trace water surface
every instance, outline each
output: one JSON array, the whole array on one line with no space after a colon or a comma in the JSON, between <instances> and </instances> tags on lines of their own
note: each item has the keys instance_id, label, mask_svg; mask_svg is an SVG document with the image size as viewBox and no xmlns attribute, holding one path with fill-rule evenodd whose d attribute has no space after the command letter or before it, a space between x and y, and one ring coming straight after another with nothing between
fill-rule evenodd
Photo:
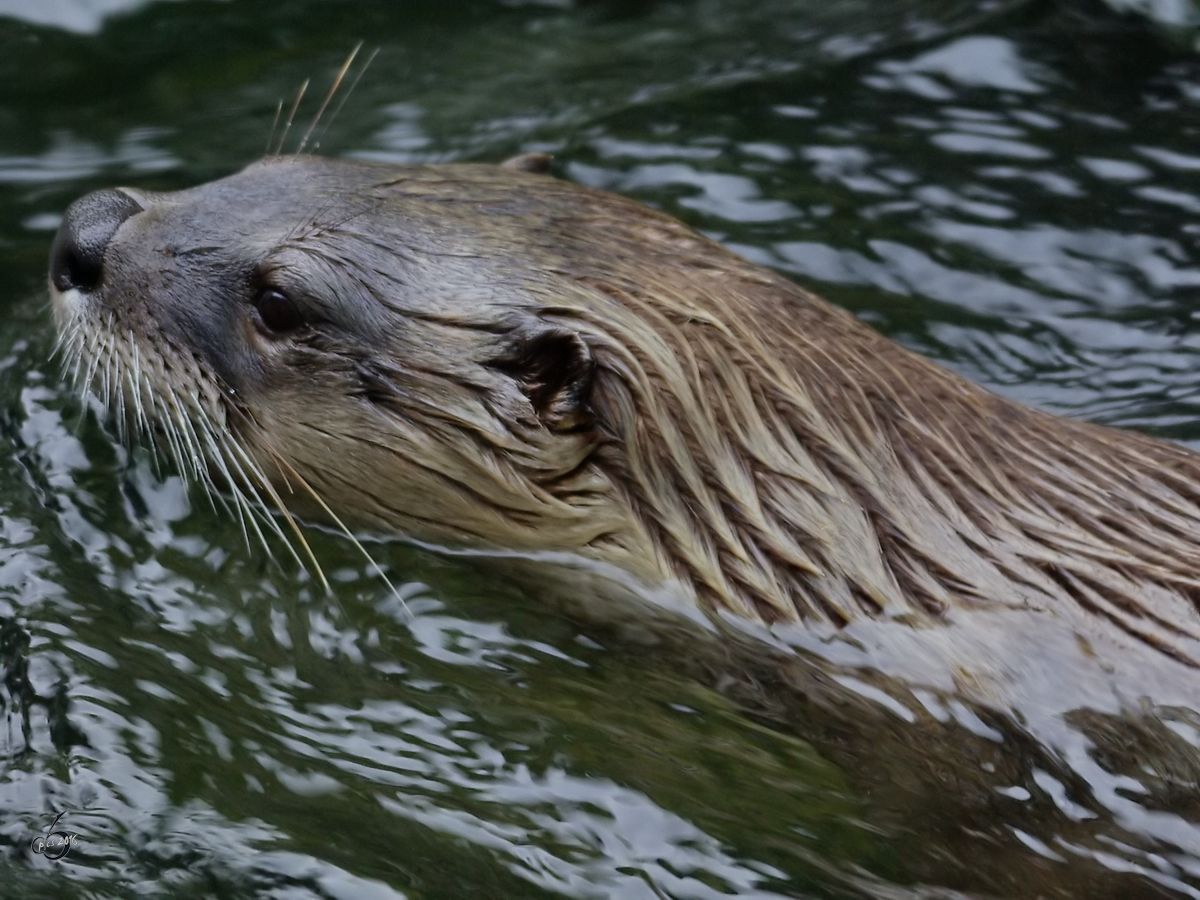
<instances>
[{"instance_id":1,"label":"water surface","mask_svg":"<svg viewBox=\"0 0 1200 900\"><path fill-rule=\"evenodd\" d=\"M313 530L311 540L336 588L331 598L285 555L246 545L239 525L141 452L128 453L64 381L54 361L44 285L46 252L62 212L75 196L111 183L176 189L233 171L265 151L277 105L309 77L322 89L359 38L380 52L329 128L319 130L320 152L401 162L496 160L527 149L554 152L558 175L640 198L815 289L901 342L1006 395L1053 410L1200 445L1197 409L1200 170L1200 63L1179 31L1165 32L1092 3L929 0L585 0L537 3L116 2L0 5L0 430L9 452L0 456L0 839L5 897L716 897L1193 896L1200 894L1199 714L1184 705L1138 718L1081 705L1053 746L1032 738L1029 723L918 691L899 700L848 681L844 709L824 709L799 689L778 704L770 674L736 660L718 664L682 640L648 647L643 629L599 624L550 604L518 576L400 546L374 546L414 618L340 537ZM29 842L61 812L78 845L58 863L30 854Z\"/></svg>"}]
</instances>

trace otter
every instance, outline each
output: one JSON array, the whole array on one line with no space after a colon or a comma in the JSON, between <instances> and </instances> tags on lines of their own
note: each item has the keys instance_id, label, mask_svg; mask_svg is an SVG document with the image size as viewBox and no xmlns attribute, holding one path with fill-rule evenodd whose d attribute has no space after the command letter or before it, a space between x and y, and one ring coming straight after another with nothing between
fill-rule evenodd
<instances>
[{"instance_id":1,"label":"otter","mask_svg":"<svg viewBox=\"0 0 1200 900\"><path fill-rule=\"evenodd\" d=\"M120 188L92 193L71 205L52 247L50 287L60 339L79 374L134 431L159 434L185 474L230 485L250 523L258 501L451 549L562 554L608 567L650 587L668 585L709 619L748 626L757 633L835 632L865 621L898 621L918 632L965 613L1011 613L1061 620L1088 646L1138 647L1193 670L1200 662L1200 455L1174 443L1052 415L1006 400L899 346L781 275L750 263L675 220L631 200L552 177L535 156L506 164L398 165L278 155L217 181L169 194Z\"/></svg>"}]
</instances>

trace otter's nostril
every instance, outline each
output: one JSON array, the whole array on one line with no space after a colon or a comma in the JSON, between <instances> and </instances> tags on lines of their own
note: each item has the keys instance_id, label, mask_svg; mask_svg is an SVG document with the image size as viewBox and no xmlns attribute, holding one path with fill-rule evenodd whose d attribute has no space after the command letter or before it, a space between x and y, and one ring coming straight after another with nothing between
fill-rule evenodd
<instances>
[{"instance_id":1,"label":"otter's nostril","mask_svg":"<svg viewBox=\"0 0 1200 900\"><path fill-rule=\"evenodd\" d=\"M68 209L51 249L50 278L55 287L61 291L76 289L86 292L93 290L101 281L104 254L113 236L124 221L142 210L142 206L126 194L115 190L102 190L87 195L74 202Z\"/></svg>"}]
</instances>

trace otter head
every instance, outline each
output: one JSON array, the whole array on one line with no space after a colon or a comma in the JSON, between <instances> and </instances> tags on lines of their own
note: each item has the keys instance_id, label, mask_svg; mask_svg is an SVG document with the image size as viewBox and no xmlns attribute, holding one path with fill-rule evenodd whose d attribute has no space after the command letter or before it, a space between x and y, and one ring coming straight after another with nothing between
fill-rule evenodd
<instances>
[{"instance_id":1,"label":"otter head","mask_svg":"<svg viewBox=\"0 0 1200 900\"><path fill-rule=\"evenodd\" d=\"M63 342L91 387L138 431L156 432L184 471L204 477L214 469L240 498L262 497L301 511L316 508L354 523L447 546L570 551L610 544L635 547L641 540L626 510L610 498L614 486L588 462L603 438L592 411L596 359L568 310L548 307L546 286L526 258L532 244L513 223L541 221L521 187L553 179L511 168L475 166L404 168L303 157L269 158L223 180L171 194L112 189L88 195L70 206L52 249L50 280L55 315Z\"/></svg>"},{"instance_id":2,"label":"otter head","mask_svg":"<svg viewBox=\"0 0 1200 900\"><path fill-rule=\"evenodd\" d=\"M1129 634L1198 665L1200 456L1173 445L1047 416L1002 400L907 352L792 284L637 203L521 169L490 166L402 167L296 157L266 159L229 178L175 193L100 191L71 206L52 250L51 288L63 342L120 419L161 436L183 470L205 477L214 468L248 509L255 497L449 547L566 552L618 565L649 582L678 579L702 606L768 622L814 620L842 625L864 616L939 617L954 606L1099 610Z\"/></svg>"},{"instance_id":3,"label":"otter head","mask_svg":"<svg viewBox=\"0 0 1200 900\"><path fill-rule=\"evenodd\" d=\"M919 608L915 592L901 589L876 527L880 520L936 521L926 509L901 509L913 498L878 476L890 463L867 392L872 376L863 360L898 350L778 276L749 264L680 224L629 200L509 166L400 167L306 157L268 158L230 177L180 192L101 191L71 206L52 249L51 292L66 353L121 420L163 442L183 472L228 483L247 516L264 503L451 547L566 552L616 565L651 583L677 579L706 607L769 621L817 618L841 624L862 613Z\"/></svg>"}]
</instances>

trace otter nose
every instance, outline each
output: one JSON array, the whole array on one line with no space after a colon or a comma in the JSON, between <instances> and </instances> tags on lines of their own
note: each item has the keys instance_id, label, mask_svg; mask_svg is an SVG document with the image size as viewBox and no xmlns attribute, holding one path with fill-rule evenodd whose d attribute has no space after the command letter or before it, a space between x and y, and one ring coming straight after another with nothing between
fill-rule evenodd
<instances>
[{"instance_id":1,"label":"otter nose","mask_svg":"<svg viewBox=\"0 0 1200 900\"><path fill-rule=\"evenodd\" d=\"M87 195L75 201L67 210L51 249L50 276L53 285L60 291L75 289L90 293L99 283L102 275L104 254L114 234L123 222L144 208L125 193L114 190L102 190Z\"/></svg>"}]
</instances>

